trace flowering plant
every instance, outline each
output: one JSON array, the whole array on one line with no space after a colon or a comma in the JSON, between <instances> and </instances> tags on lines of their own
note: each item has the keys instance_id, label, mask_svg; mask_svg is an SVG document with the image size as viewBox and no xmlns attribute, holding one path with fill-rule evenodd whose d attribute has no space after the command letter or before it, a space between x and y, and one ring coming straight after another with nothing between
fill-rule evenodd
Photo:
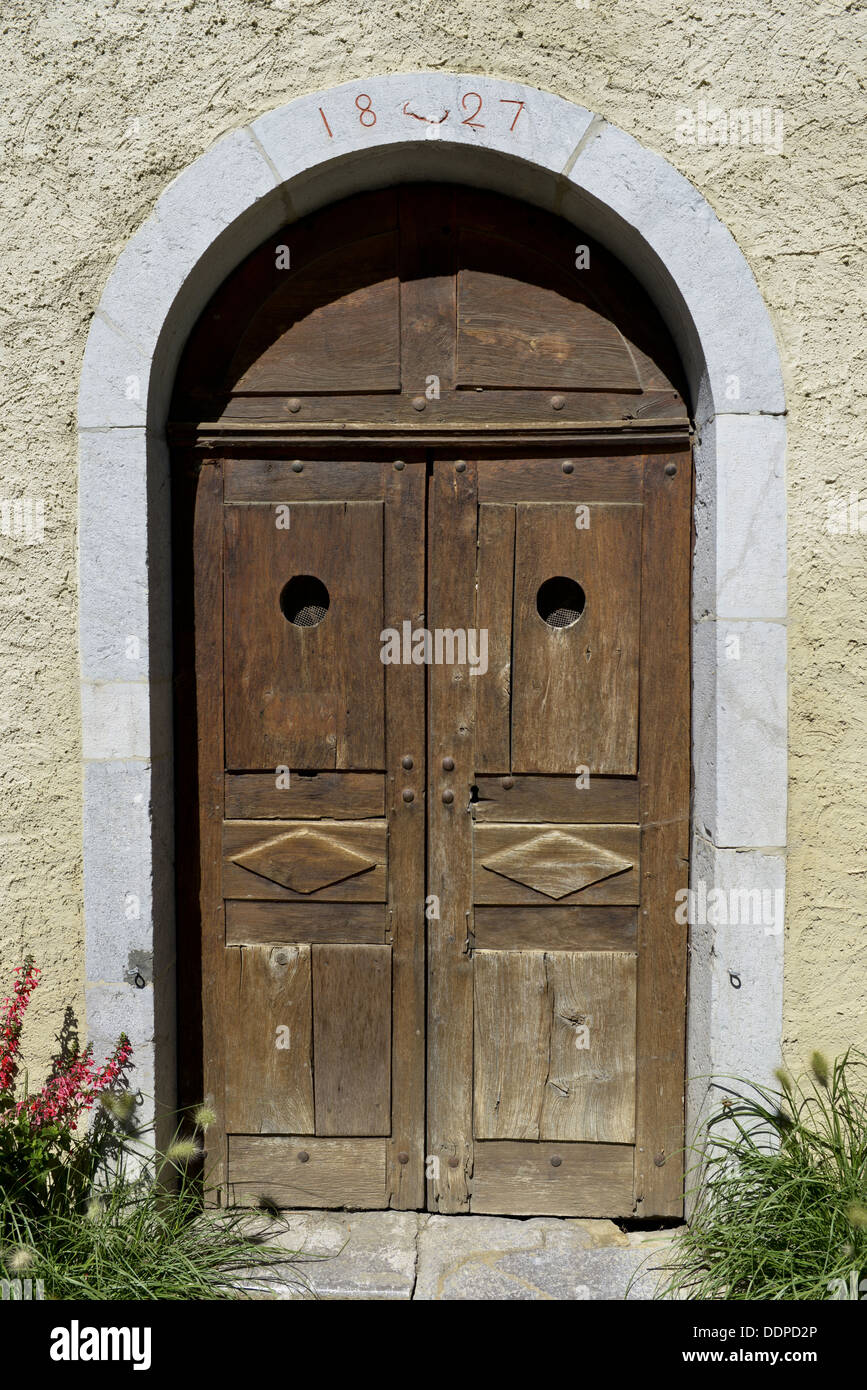
<instances>
[{"instance_id":1,"label":"flowering plant","mask_svg":"<svg viewBox=\"0 0 867 1390\"><path fill-rule=\"evenodd\" d=\"M30 955L16 968L12 994L0 1002L0 1190L20 1207L35 1213L48 1209L56 1200L76 1204L88 1197L92 1180L114 1131L109 1118L115 1089L123 1083L133 1048L124 1033L102 1067L96 1064L90 1044L83 1052L76 1049L62 1051L53 1058L52 1073L37 1093L16 1095L22 1025L26 1010L41 974ZM76 1132L82 1119L99 1099L104 1103L95 1123L79 1136Z\"/></svg>"}]
</instances>

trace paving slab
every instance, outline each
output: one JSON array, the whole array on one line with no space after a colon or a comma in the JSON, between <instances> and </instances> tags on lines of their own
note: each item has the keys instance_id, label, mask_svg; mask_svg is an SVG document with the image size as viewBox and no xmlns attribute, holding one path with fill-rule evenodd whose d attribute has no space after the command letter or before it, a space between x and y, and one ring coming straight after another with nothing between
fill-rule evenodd
<instances>
[{"instance_id":1,"label":"paving slab","mask_svg":"<svg viewBox=\"0 0 867 1390\"><path fill-rule=\"evenodd\" d=\"M315 1298L326 1300L410 1301L415 1283L418 1214L387 1211L353 1213L349 1212L316 1211L285 1214L268 1238L293 1253L285 1271L274 1270L272 1297L292 1301Z\"/></svg>"},{"instance_id":2,"label":"paving slab","mask_svg":"<svg viewBox=\"0 0 867 1390\"><path fill-rule=\"evenodd\" d=\"M423 1213L310 1211L285 1214L280 1220L263 1226L269 1241L287 1249L287 1264L270 1269L266 1290L258 1289L252 1296L291 1301L310 1299L364 1301L585 1301L653 1298L671 1233L624 1233L610 1221L543 1217L527 1219L480 1216L442 1216Z\"/></svg>"},{"instance_id":3,"label":"paving slab","mask_svg":"<svg viewBox=\"0 0 867 1390\"><path fill-rule=\"evenodd\" d=\"M515 1219L480 1216L431 1216L422 1222L418 1240L418 1267L414 1299L488 1301L651 1299L658 1280L658 1245L634 1242L611 1222L552 1218Z\"/></svg>"}]
</instances>

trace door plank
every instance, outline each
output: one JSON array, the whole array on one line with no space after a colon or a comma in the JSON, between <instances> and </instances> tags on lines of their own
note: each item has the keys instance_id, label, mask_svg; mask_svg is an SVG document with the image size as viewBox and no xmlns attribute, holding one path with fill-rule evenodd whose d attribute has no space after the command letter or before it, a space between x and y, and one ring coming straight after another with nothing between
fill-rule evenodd
<instances>
[{"instance_id":1,"label":"door plank","mask_svg":"<svg viewBox=\"0 0 867 1390\"><path fill-rule=\"evenodd\" d=\"M226 901L226 945L259 945L305 943L360 944L384 944L386 929L385 903L350 903L346 904L254 901Z\"/></svg>"},{"instance_id":2,"label":"door plank","mask_svg":"<svg viewBox=\"0 0 867 1390\"><path fill-rule=\"evenodd\" d=\"M385 464L380 460L312 457L308 449L302 460L241 458L227 459L225 466L225 502L230 503L289 504L307 502L380 501L384 495ZM288 520L291 531L292 514L290 510ZM292 466L301 462L300 470Z\"/></svg>"},{"instance_id":3,"label":"door plank","mask_svg":"<svg viewBox=\"0 0 867 1390\"><path fill-rule=\"evenodd\" d=\"M469 1187L472 1170L472 1087L473 997L472 964L469 954L472 906L472 823L469 807L475 772L475 694L479 678L470 678L467 667L431 665L429 675L429 799L428 892L437 902L439 915L428 922L428 1154L437 1161L428 1188L429 1209L443 1213L469 1211ZM467 630L475 626L475 572L477 496L476 465L470 460L459 470L454 461L435 460L431 483L428 523L428 627ZM444 758L455 762L452 770L443 769Z\"/></svg>"},{"instance_id":4,"label":"door plank","mask_svg":"<svg viewBox=\"0 0 867 1390\"><path fill-rule=\"evenodd\" d=\"M312 948L313 986L314 1081L316 1133L323 1136L382 1135L390 1134L391 990L391 946L316 945Z\"/></svg>"},{"instance_id":5,"label":"door plank","mask_svg":"<svg viewBox=\"0 0 867 1390\"><path fill-rule=\"evenodd\" d=\"M425 859L425 721L426 683L424 667L401 663L385 667L387 789L389 822L388 923L393 950L392 1125L387 1150L387 1182L391 1206L399 1210L424 1206L425 1026L425 933L424 929ZM403 620L412 619L413 629L424 622L425 586L425 512L426 460L404 459L404 469L389 471L385 509L384 600L385 626L401 630Z\"/></svg>"},{"instance_id":6,"label":"door plank","mask_svg":"<svg viewBox=\"0 0 867 1390\"><path fill-rule=\"evenodd\" d=\"M226 1064L226 1126L233 1133L314 1133L311 1008L311 970L309 945L281 946L259 945L240 947L227 953L226 1013L224 1022L231 1041Z\"/></svg>"},{"instance_id":7,"label":"door plank","mask_svg":"<svg viewBox=\"0 0 867 1390\"><path fill-rule=\"evenodd\" d=\"M594 503L640 503L642 494L642 467L640 458L633 455L615 455L608 457L565 456L565 451L551 453L548 457L485 459L479 466L479 499L482 504L502 504L526 502L568 503L574 506ZM563 463L569 464L569 472L564 472Z\"/></svg>"},{"instance_id":8,"label":"door plank","mask_svg":"<svg viewBox=\"0 0 867 1390\"><path fill-rule=\"evenodd\" d=\"M517 507L512 709L512 771L524 773L574 773L584 767L591 774L633 775L637 769L638 677L641 512L639 507L591 505L587 508L588 527L579 530L575 508L560 505L522 504ZM585 608L575 623L560 627L547 624L537 610L537 595L544 581L559 577L578 582L586 597Z\"/></svg>"},{"instance_id":9,"label":"door plank","mask_svg":"<svg viewBox=\"0 0 867 1390\"><path fill-rule=\"evenodd\" d=\"M635 954L618 952L475 951L474 1133L477 1139L491 1139L631 1142L634 1134L635 1061Z\"/></svg>"},{"instance_id":10,"label":"door plank","mask_svg":"<svg viewBox=\"0 0 867 1390\"><path fill-rule=\"evenodd\" d=\"M539 1120L540 1138L549 1139L631 1143L634 1138L635 1100L635 1045L636 957L634 953L585 951L580 953L562 952L545 955L551 1014L550 1067Z\"/></svg>"},{"instance_id":11,"label":"door plank","mask_svg":"<svg viewBox=\"0 0 867 1390\"><path fill-rule=\"evenodd\" d=\"M241 771L275 768L377 770L383 767L383 671L378 640L382 616L382 506L376 502L293 504L289 529L280 529L275 507L225 507L225 645L227 767ZM299 625L282 611L284 586L298 576L311 576L326 587L329 603L325 616L314 625Z\"/></svg>"},{"instance_id":12,"label":"door plank","mask_svg":"<svg viewBox=\"0 0 867 1390\"><path fill-rule=\"evenodd\" d=\"M515 535L515 508L485 505L479 507L477 577L477 626L488 634L488 670L477 678L476 701L476 769L480 772L508 772L510 768L510 698L512 655L512 613Z\"/></svg>"},{"instance_id":13,"label":"door plank","mask_svg":"<svg viewBox=\"0 0 867 1390\"><path fill-rule=\"evenodd\" d=\"M551 1143L547 1142L494 1141L476 1143L471 1212L485 1214L614 1217L630 1212L632 1196L633 1150L629 1145Z\"/></svg>"},{"instance_id":14,"label":"door plank","mask_svg":"<svg viewBox=\"0 0 867 1390\"><path fill-rule=\"evenodd\" d=\"M539 1139L539 1115L549 1074L550 1014L547 992L544 952L474 951L475 1046L474 1051L474 1136L479 1139Z\"/></svg>"},{"instance_id":15,"label":"door plank","mask_svg":"<svg viewBox=\"0 0 867 1390\"><path fill-rule=\"evenodd\" d=\"M473 810L476 822L571 822L575 823L638 824L639 786L637 778L602 777L578 778L574 776L548 777L540 776L504 778L480 775L477 780L478 794Z\"/></svg>"},{"instance_id":16,"label":"door plank","mask_svg":"<svg viewBox=\"0 0 867 1390\"><path fill-rule=\"evenodd\" d=\"M218 1118L207 1134L206 1157L213 1185L219 1195L226 1179L225 1052L225 988L224 915L219 871L223 811L223 674L222 475L220 465L212 461L202 465L197 484L194 515L194 604L199 798L201 983L203 1089L206 1099L213 1104Z\"/></svg>"},{"instance_id":17,"label":"door plank","mask_svg":"<svg viewBox=\"0 0 867 1390\"><path fill-rule=\"evenodd\" d=\"M684 1169L683 1152L687 953L687 927L675 921L676 893L688 885L690 765L690 550L691 464L689 451L646 459L645 516L642 574L641 765L642 880L639 931L635 1200L637 1216L650 1217L682 1216Z\"/></svg>"},{"instance_id":18,"label":"door plank","mask_svg":"<svg viewBox=\"0 0 867 1390\"><path fill-rule=\"evenodd\" d=\"M474 916L474 944L476 949L497 950L635 950L637 936L637 908L625 906L592 907L487 906L476 905Z\"/></svg>"},{"instance_id":19,"label":"door plank","mask_svg":"<svg viewBox=\"0 0 867 1390\"><path fill-rule=\"evenodd\" d=\"M283 819L308 818L361 819L381 817L385 815L385 777L380 773L324 772L304 776L289 769L289 786L282 785L286 779L284 774L278 787L275 773L226 774L225 783L225 813L228 820L266 818Z\"/></svg>"},{"instance_id":20,"label":"door plank","mask_svg":"<svg viewBox=\"0 0 867 1390\"><path fill-rule=\"evenodd\" d=\"M385 1174L385 1141L381 1138L322 1138L304 1135L267 1136L231 1136L229 1143L229 1178L232 1199L240 1205L259 1206L263 1196L278 1207L378 1209L386 1205Z\"/></svg>"}]
</instances>

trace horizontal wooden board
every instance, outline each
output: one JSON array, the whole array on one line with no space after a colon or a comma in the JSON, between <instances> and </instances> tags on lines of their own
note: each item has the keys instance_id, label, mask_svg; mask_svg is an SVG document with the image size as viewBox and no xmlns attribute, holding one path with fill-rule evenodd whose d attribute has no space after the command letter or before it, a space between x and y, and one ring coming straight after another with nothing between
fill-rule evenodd
<instances>
[{"instance_id":1,"label":"horizontal wooden board","mask_svg":"<svg viewBox=\"0 0 867 1390\"><path fill-rule=\"evenodd\" d=\"M477 949L526 950L629 950L634 948L637 938L637 909L629 906L577 906L561 907L552 905L548 907L526 906L477 906L474 915L474 944Z\"/></svg>"},{"instance_id":2,"label":"horizontal wooden board","mask_svg":"<svg viewBox=\"0 0 867 1390\"><path fill-rule=\"evenodd\" d=\"M359 903L244 901L230 901L225 904L226 945L310 943L380 944L386 940L386 908L384 903Z\"/></svg>"},{"instance_id":3,"label":"horizontal wooden board","mask_svg":"<svg viewBox=\"0 0 867 1390\"><path fill-rule=\"evenodd\" d=\"M309 774L298 773L289 769L289 786L278 786L275 772L227 774L225 780L225 814L227 820L265 818L285 819L308 818L360 819L385 816L385 777L383 773L361 773L328 771Z\"/></svg>"},{"instance_id":4,"label":"horizontal wooden board","mask_svg":"<svg viewBox=\"0 0 867 1390\"><path fill-rule=\"evenodd\" d=\"M576 505L595 503L640 503L642 496L643 462L640 456L615 456L608 458L593 458L559 454L543 458L482 459L479 464L479 503L540 502L570 502ZM571 464L571 471L564 472L563 463Z\"/></svg>"},{"instance_id":5,"label":"horizontal wooden board","mask_svg":"<svg viewBox=\"0 0 867 1390\"><path fill-rule=\"evenodd\" d=\"M627 1217L632 1213L633 1149L631 1145L505 1141L477 1141L474 1148L474 1168L470 1211L477 1214L548 1215L579 1217Z\"/></svg>"},{"instance_id":6,"label":"horizontal wooden board","mask_svg":"<svg viewBox=\"0 0 867 1390\"><path fill-rule=\"evenodd\" d=\"M359 500L375 501L383 499L385 489L384 478L385 466L380 460L319 458L306 456L299 460L242 458L226 460L224 464L224 499L226 503L283 503L324 501ZM300 470L293 467L293 463L301 463ZM291 512L288 525L291 530Z\"/></svg>"},{"instance_id":7,"label":"horizontal wooden board","mask_svg":"<svg viewBox=\"0 0 867 1390\"><path fill-rule=\"evenodd\" d=\"M385 821L342 821L232 821L223 823L223 898L294 901L385 902L387 826ZM263 855L257 870L234 861L253 852ZM281 881L279 877L297 871L303 875L303 890ZM322 887L311 887L317 872L324 878Z\"/></svg>"},{"instance_id":8,"label":"horizontal wooden board","mask_svg":"<svg viewBox=\"0 0 867 1390\"><path fill-rule=\"evenodd\" d=\"M638 826L482 823L474 826L474 899L477 904L596 905L636 905L639 901L639 830ZM551 893L560 891L556 881L561 875L568 877L580 852L569 847L573 839L598 849L601 855L610 854L632 866L582 888L552 898ZM511 852L511 860L505 864L498 856ZM530 885L544 881L550 892ZM498 864L503 872L485 866L489 863ZM527 881L517 881L515 874L525 876ZM555 830L562 834L547 840Z\"/></svg>"},{"instance_id":9,"label":"horizontal wooden board","mask_svg":"<svg viewBox=\"0 0 867 1390\"><path fill-rule=\"evenodd\" d=\"M316 1208L381 1209L386 1208L386 1140L382 1138L322 1138L303 1135L281 1136L248 1136L230 1135L228 1170L231 1202L256 1207L263 1195L279 1207Z\"/></svg>"},{"instance_id":10,"label":"horizontal wooden board","mask_svg":"<svg viewBox=\"0 0 867 1390\"><path fill-rule=\"evenodd\" d=\"M589 776L586 786L577 786L575 776L481 776L477 776L478 796L473 808L475 821L506 822L555 822L621 824L637 824L639 817L639 786L637 778Z\"/></svg>"}]
</instances>

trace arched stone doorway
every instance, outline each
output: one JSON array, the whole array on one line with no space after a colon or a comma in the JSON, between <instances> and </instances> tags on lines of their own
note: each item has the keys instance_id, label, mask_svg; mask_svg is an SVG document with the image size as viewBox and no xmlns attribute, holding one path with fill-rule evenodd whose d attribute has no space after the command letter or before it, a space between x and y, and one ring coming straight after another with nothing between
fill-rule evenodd
<instances>
[{"instance_id":1,"label":"arched stone doorway","mask_svg":"<svg viewBox=\"0 0 867 1390\"><path fill-rule=\"evenodd\" d=\"M168 429L175 448L176 764L181 1018L192 1021L202 1000L202 1033L189 1036L190 1098L207 1093L220 1119L208 1138L208 1161L233 1195L293 1206L386 1206L527 1215L681 1214L687 927L673 916L677 892L688 884L691 445L680 363L663 323L635 279L580 228L513 199L447 184L408 184L347 199L277 231L218 290L193 332L179 370Z\"/></svg>"},{"instance_id":2,"label":"arched stone doorway","mask_svg":"<svg viewBox=\"0 0 867 1390\"><path fill-rule=\"evenodd\" d=\"M178 356L198 315L223 278L273 229L351 192L423 177L515 192L593 234L634 272L664 318L684 365L697 437L693 617L694 870L712 884L782 889L785 839L785 583L784 404L774 335L749 267L705 201L670 165L603 120L550 93L474 75L412 74L368 79L299 99L225 138L173 183L117 263L94 318L83 369L79 406L82 695L85 773L84 825L89 1033L99 1047L124 1026L136 1041L140 1085L165 1107L173 1104L175 1065L168 479L168 455L163 435ZM698 1116L711 1070L769 1076L778 1056L782 977L782 931L719 931L700 924L692 933L689 988L690 1115ZM467 123L463 101L469 91L484 103L482 116ZM728 636L741 638L742 660L729 659ZM739 972L740 990L729 987L729 972Z\"/></svg>"}]
</instances>

